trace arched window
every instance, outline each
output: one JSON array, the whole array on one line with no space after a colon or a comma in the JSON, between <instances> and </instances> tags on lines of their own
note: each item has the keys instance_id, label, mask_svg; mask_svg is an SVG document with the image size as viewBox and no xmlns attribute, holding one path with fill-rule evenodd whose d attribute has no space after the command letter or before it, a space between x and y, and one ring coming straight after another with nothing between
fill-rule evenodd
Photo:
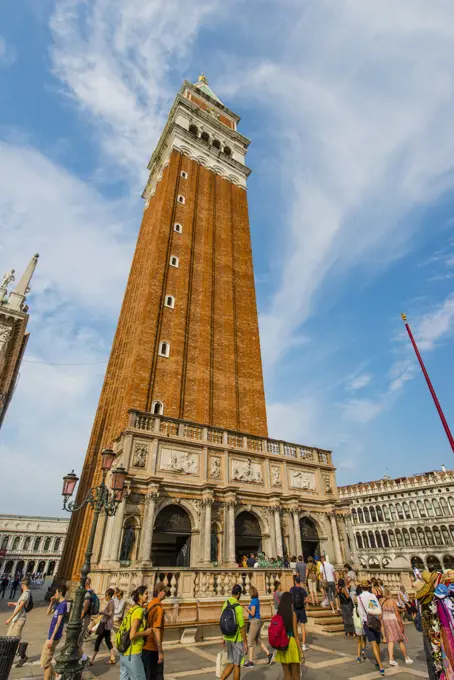
<instances>
[{"instance_id":1,"label":"arched window","mask_svg":"<svg viewBox=\"0 0 454 680\"><path fill-rule=\"evenodd\" d=\"M398 518L402 520L404 519L404 515L402 507L400 503L397 503L396 505L397 515L398 513Z\"/></svg>"},{"instance_id":2,"label":"arched window","mask_svg":"<svg viewBox=\"0 0 454 680\"><path fill-rule=\"evenodd\" d=\"M387 532L383 530L382 533L382 542L384 547L386 548L390 547L389 540Z\"/></svg>"},{"instance_id":3,"label":"arched window","mask_svg":"<svg viewBox=\"0 0 454 680\"><path fill-rule=\"evenodd\" d=\"M59 537L55 539L54 546L54 551L58 552L61 542L61 538Z\"/></svg>"},{"instance_id":4,"label":"arched window","mask_svg":"<svg viewBox=\"0 0 454 680\"><path fill-rule=\"evenodd\" d=\"M433 498L432 501L433 507L435 511L435 515L439 517L440 515L441 517L443 513L442 513L439 501L435 498Z\"/></svg>"},{"instance_id":5,"label":"arched window","mask_svg":"<svg viewBox=\"0 0 454 680\"><path fill-rule=\"evenodd\" d=\"M426 518L426 511L423 503L422 500L418 499L417 504L419 512L421 518Z\"/></svg>"},{"instance_id":6,"label":"arched window","mask_svg":"<svg viewBox=\"0 0 454 680\"><path fill-rule=\"evenodd\" d=\"M196 125L195 124L191 124L189 127L189 132L194 135L197 136L198 134L198 129Z\"/></svg>"},{"instance_id":7,"label":"arched window","mask_svg":"<svg viewBox=\"0 0 454 680\"><path fill-rule=\"evenodd\" d=\"M160 356L168 358L170 355L170 343L169 343L165 341L161 341L159 345L159 354Z\"/></svg>"},{"instance_id":8,"label":"arched window","mask_svg":"<svg viewBox=\"0 0 454 680\"><path fill-rule=\"evenodd\" d=\"M453 540L454 542L454 525L449 525L449 530L451 534Z\"/></svg>"},{"instance_id":9,"label":"arched window","mask_svg":"<svg viewBox=\"0 0 454 680\"><path fill-rule=\"evenodd\" d=\"M379 523L383 521L383 514L382 509L380 506L376 506L376 512Z\"/></svg>"},{"instance_id":10,"label":"arched window","mask_svg":"<svg viewBox=\"0 0 454 680\"><path fill-rule=\"evenodd\" d=\"M379 531L378 530L375 532L375 536L376 544L378 548L382 548L383 546L381 535Z\"/></svg>"},{"instance_id":11,"label":"arched window","mask_svg":"<svg viewBox=\"0 0 454 680\"><path fill-rule=\"evenodd\" d=\"M365 507L364 510L364 518L366 523L370 523L370 518L369 511L367 507Z\"/></svg>"},{"instance_id":12,"label":"arched window","mask_svg":"<svg viewBox=\"0 0 454 680\"><path fill-rule=\"evenodd\" d=\"M221 148L221 144L219 140L218 139L214 139L212 143L212 146L215 148L220 150Z\"/></svg>"},{"instance_id":13,"label":"arched window","mask_svg":"<svg viewBox=\"0 0 454 680\"><path fill-rule=\"evenodd\" d=\"M409 506L407 502L404 502L403 504L403 508L406 520L407 519L411 519L410 507Z\"/></svg>"},{"instance_id":14,"label":"arched window","mask_svg":"<svg viewBox=\"0 0 454 680\"><path fill-rule=\"evenodd\" d=\"M358 512L357 510L358 516L358 522L360 523L364 523L363 513L361 508L358 508Z\"/></svg>"},{"instance_id":15,"label":"arched window","mask_svg":"<svg viewBox=\"0 0 454 680\"><path fill-rule=\"evenodd\" d=\"M201 139L206 142L209 142L209 134L205 131L201 133Z\"/></svg>"},{"instance_id":16,"label":"arched window","mask_svg":"<svg viewBox=\"0 0 454 680\"><path fill-rule=\"evenodd\" d=\"M376 548L375 537L372 531L369 531L368 534L370 546L372 548Z\"/></svg>"},{"instance_id":17,"label":"arched window","mask_svg":"<svg viewBox=\"0 0 454 680\"><path fill-rule=\"evenodd\" d=\"M389 509L387 505L384 505L383 507L383 511L384 519L387 521L389 521L390 517Z\"/></svg>"},{"instance_id":18,"label":"arched window","mask_svg":"<svg viewBox=\"0 0 454 680\"><path fill-rule=\"evenodd\" d=\"M166 295L165 298L165 306L169 308L174 309L175 303L175 298L171 295Z\"/></svg>"},{"instance_id":19,"label":"arched window","mask_svg":"<svg viewBox=\"0 0 454 680\"><path fill-rule=\"evenodd\" d=\"M422 527L418 527L417 531L420 544L422 547L426 547L427 545L426 539L424 531Z\"/></svg>"},{"instance_id":20,"label":"arched window","mask_svg":"<svg viewBox=\"0 0 454 680\"><path fill-rule=\"evenodd\" d=\"M433 531L429 528L431 527L426 527L425 530L426 537L428 545L430 546L434 545L434 540L432 532Z\"/></svg>"},{"instance_id":21,"label":"arched window","mask_svg":"<svg viewBox=\"0 0 454 680\"><path fill-rule=\"evenodd\" d=\"M31 537L26 537L24 542L23 549L28 551L30 547Z\"/></svg>"},{"instance_id":22,"label":"arched window","mask_svg":"<svg viewBox=\"0 0 454 680\"><path fill-rule=\"evenodd\" d=\"M175 223L174 226L174 231L181 234L183 229L182 225L179 223Z\"/></svg>"},{"instance_id":23,"label":"arched window","mask_svg":"<svg viewBox=\"0 0 454 680\"><path fill-rule=\"evenodd\" d=\"M454 498L451 496L447 498L450 510L451 515L452 514L454 514Z\"/></svg>"},{"instance_id":24,"label":"arched window","mask_svg":"<svg viewBox=\"0 0 454 680\"><path fill-rule=\"evenodd\" d=\"M394 533L391 529L389 532L389 540L391 547L396 547L396 541Z\"/></svg>"},{"instance_id":25,"label":"arched window","mask_svg":"<svg viewBox=\"0 0 454 680\"><path fill-rule=\"evenodd\" d=\"M2 537L2 541L1 546L2 550L6 550L8 546L9 538L8 534L7 536Z\"/></svg>"},{"instance_id":26,"label":"arched window","mask_svg":"<svg viewBox=\"0 0 454 680\"><path fill-rule=\"evenodd\" d=\"M438 526L434 526L433 529L433 534L436 546L437 545L443 545L443 541L442 539L440 530Z\"/></svg>"},{"instance_id":27,"label":"arched window","mask_svg":"<svg viewBox=\"0 0 454 680\"><path fill-rule=\"evenodd\" d=\"M372 522L376 522L377 520L376 516L375 509L372 505L369 509L370 511L371 520Z\"/></svg>"},{"instance_id":28,"label":"arched window","mask_svg":"<svg viewBox=\"0 0 454 680\"><path fill-rule=\"evenodd\" d=\"M394 521L397 519L396 509L395 508L394 504L391 504L390 507L391 520Z\"/></svg>"},{"instance_id":29,"label":"arched window","mask_svg":"<svg viewBox=\"0 0 454 680\"><path fill-rule=\"evenodd\" d=\"M154 401L152 405L152 413L155 415L163 415L164 411L164 407L161 401Z\"/></svg>"},{"instance_id":30,"label":"arched window","mask_svg":"<svg viewBox=\"0 0 454 680\"><path fill-rule=\"evenodd\" d=\"M181 178L186 179L188 178L188 174L187 172L183 170L180 174Z\"/></svg>"},{"instance_id":31,"label":"arched window","mask_svg":"<svg viewBox=\"0 0 454 680\"><path fill-rule=\"evenodd\" d=\"M403 537L405 546L408 547L411 545L409 532L408 531L405 527L403 530Z\"/></svg>"},{"instance_id":32,"label":"arched window","mask_svg":"<svg viewBox=\"0 0 454 680\"><path fill-rule=\"evenodd\" d=\"M411 528L410 531L411 541L413 546L418 546L419 544L419 543L416 531L414 528Z\"/></svg>"},{"instance_id":33,"label":"arched window","mask_svg":"<svg viewBox=\"0 0 454 680\"><path fill-rule=\"evenodd\" d=\"M230 147L226 146L225 145L223 151L225 155L230 156L231 156L231 151Z\"/></svg>"},{"instance_id":34,"label":"arched window","mask_svg":"<svg viewBox=\"0 0 454 680\"><path fill-rule=\"evenodd\" d=\"M181 204L185 204L185 197L183 195L179 194L177 198L177 201Z\"/></svg>"},{"instance_id":35,"label":"arched window","mask_svg":"<svg viewBox=\"0 0 454 680\"><path fill-rule=\"evenodd\" d=\"M411 511L413 518L418 518L419 516L415 501L410 501L410 505Z\"/></svg>"},{"instance_id":36,"label":"arched window","mask_svg":"<svg viewBox=\"0 0 454 680\"><path fill-rule=\"evenodd\" d=\"M357 548L359 549L363 549L363 546L361 534L358 531L356 534L356 538Z\"/></svg>"},{"instance_id":37,"label":"arched window","mask_svg":"<svg viewBox=\"0 0 454 680\"><path fill-rule=\"evenodd\" d=\"M169 261L170 266L177 268L179 267L179 258L176 256L171 256L170 259L170 263Z\"/></svg>"},{"instance_id":38,"label":"arched window","mask_svg":"<svg viewBox=\"0 0 454 680\"><path fill-rule=\"evenodd\" d=\"M448 504L445 498L440 498L440 502L443 514L444 515L446 516L450 514L449 511Z\"/></svg>"},{"instance_id":39,"label":"arched window","mask_svg":"<svg viewBox=\"0 0 454 680\"><path fill-rule=\"evenodd\" d=\"M425 504L426 510L428 517L433 517L434 515L434 513L432 505L429 499L425 499Z\"/></svg>"},{"instance_id":40,"label":"arched window","mask_svg":"<svg viewBox=\"0 0 454 680\"><path fill-rule=\"evenodd\" d=\"M441 531L445 544L452 544L452 540L450 536L449 532L446 526L442 525L441 527Z\"/></svg>"},{"instance_id":41,"label":"arched window","mask_svg":"<svg viewBox=\"0 0 454 680\"><path fill-rule=\"evenodd\" d=\"M352 510L352 523L356 525L358 520L357 519L357 515L356 510L354 507Z\"/></svg>"},{"instance_id":42,"label":"arched window","mask_svg":"<svg viewBox=\"0 0 454 680\"><path fill-rule=\"evenodd\" d=\"M127 562L132 560L134 546L136 541L136 524L134 519L130 517L126 522L124 526L123 535L120 553L120 562Z\"/></svg>"},{"instance_id":43,"label":"arched window","mask_svg":"<svg viewBox=\"0 0 454 680\"><path fill-rule=\"evenodd\" d=\"M367 549L370 547L369 544L368 536L367 536L366 532L363 532L362 535L364 548Z\"/></svg>"},{"instance_id":44,"label":"arched window","mask_svg":"<svg viewBox=\"0 0 454 680\"><path fill-rule=\"evenodd\" d=\"M51 539L50 537L46 537L44 544L44 551L48 551L50 547Z\"/></svg>"},{"instance_id":45,"label":"arched window","mask_svg":"<svg viewBox=\"0 0 454 680\"><path fill-rule=\"evenodd\" d=\"M20 537L15 537L13 542L12 549L13 550L17 550L19 546L20 541Z\"/></svg>"},{"instance_id":46,"label":"arched window","mask_svg":"<svg viewBox=\"0 0 454 680\"><path fill-rule=\"evenodd\" d=\"M403 547L404 544L401 532L399 529L396 529L396 537L397 543L399 547Z\"/></svg>"},{"instance_id":47,"label":"arched window","mask_svg":"<svg viewBox=\"0 0 454 680\"><path fill-rule=\"evenodd\" d=\"M33 551L36 552L39 550L41 539L41 537L37 537L35 540L34 544Z\"/></svg>"}]
</instances>

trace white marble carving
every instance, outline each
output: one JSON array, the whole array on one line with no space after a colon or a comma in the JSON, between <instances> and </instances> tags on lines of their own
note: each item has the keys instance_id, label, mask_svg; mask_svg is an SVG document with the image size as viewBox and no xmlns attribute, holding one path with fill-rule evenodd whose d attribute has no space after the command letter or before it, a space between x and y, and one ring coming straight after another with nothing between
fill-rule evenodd
<instances>
[{"instance_id":1,"label":"white marble carving","mask_svg":"<svg viewBox=\"0 0 454 680\"><path fill-rule=\"evenodd\" d=\"M16 270L12 269L11 270L5 273L2 278L2 283L1 281L0 287L4 288L6 289L10 283L15 281L15 271Z\"/></svg>"},{"instance_id":2,"label":"white marble carving","mask_svg":"<svg viewBox=\"0 0 454 680\"><path fill-rule=\"evenodd\" d=\"M282 484L280 473L280 468L278 467L273 467L271 468L272 478L272 486L278 487L283 485Z\"/></svg>"},{"instance_id":3,"label":"white marble carving","mask_svg":"<svg viewBox=\"0 0 454 680\"><path fill-rule=\"evenodd\" d=\"M161 455L161 468L163 469L182 474L191 475L198 475L198 458L197 454L191 454L187 452L163 449Z\"/></svg>"},{"instance_id":4,"label":"white marble carving","mask_svg":"<svg viewBox=\"0 0 454 680\"><path fill-rule=\"evenodd\" d=\"M294 488L313 490L315 490L315 477L314 473L294 470L290 470L290 486Z\"/></svg>"},{"instance_id":5,"label":"white marble carving","mask_svg":"<svg viewBox=\"0 0 454 680\"><path fill-rule=\"evenodd\" d=\"M216 457L212 457L210 460L210 477L214 479L219 479L220 477L221 467L221 463L220 458Z\"/></svg>"},{"instance_id":6,"label":"white marble carving","mask_svg":"<svg viewBox=\"0 0 454 680\"><path fill-rule=\"evenodd\" d=\"M141 443L136 443L134 450L133 462L133 466L140 467L144 468L146 466L148 450L148 445Z\"/></svg>"},{"instance_id":7,"label":"white marble carving","mask_svg":"<svg viewBox=\"0 0 454 680\"><path fill-rule=\"evenodd\" d=\"M259 484L263 483L263 478L260 464L251 462L253 461L249 458L246 463L238 461L234 461L232 465L232 479L238 481L249 483L254 483Z\"/></svg>"},{"instance_id":8,"label":"white marble carving","mask_svg":"<svg viewBox=\"0 0 454 680\"><path fill-rule=\"evenodd\" d=\"M9 326L0 325L0 350L1 350L3 346L7 344L11 333L13 329Z\"/></svg>"}]
</instances>

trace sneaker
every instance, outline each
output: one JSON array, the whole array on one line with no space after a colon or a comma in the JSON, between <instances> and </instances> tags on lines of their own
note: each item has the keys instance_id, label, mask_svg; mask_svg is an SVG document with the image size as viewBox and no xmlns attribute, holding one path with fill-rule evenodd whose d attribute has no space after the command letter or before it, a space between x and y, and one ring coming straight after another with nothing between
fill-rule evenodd
<instances>
[{"instance_id":1,"label":"sneaker","mask_svg":"<svg viewBox=\"0 0 454 680\"><path fill-rule=\"evenodd\" d=\"M275 652L271 652L268 654L268 658L267 665L271 665L271 664L273 661L275 656Z\"/></svg>"},{"instance_id":2,"label":"sneaker","mask_svg":"<svg viewBox=\"0 0 454 680\"><path fill-rule=\"evenodd\" d=\"M359 657L356 658L357 663L361 663L361 658Z\"/></svg>"},{"instance_id":3,"label":"sneaker","mask_svg":"<svg viewBox=\"0 0 454 680\"><path fill-rule=\"evenodd\" d=\"M409 665L414 663L412 659L408 657L405 659L405 663Z\"/></svg>"},{"instance_id":4,"label":"sneaker","mask_svg":"<svg viewBox=\"0 0 454 680\"><path fill-rule=\"evenodd\" d=\"M304 651L308 651L309 647L305 644L302 645L302 650Z\"/></svg>"},{"instance_id":5,"label":"sneaker","mask_svg":"<svg viewBox=\"0 0 454 680\"><path fill-rule=\"evenodd\" d=\"M251 668L255 667L255 665L254 663L250 661L246 661L243 666L245 668Z\"/></svg>"},{"instance_id":6,"label":"sneaker","mask_svg":"<svg viewBox=\"0 0 454 680\"><path fill-rule=\"evenodd\" d=\"M21 657L19 661L16 663L15 667L18 668L22 667L27 661L28 659L28 657L26 656L22 657Z\"/></svg>"},{"instance_id":7,"label":"sneaker","mask_svg":"<svg viewBox=\"0 0 454 680\"><path fill-rule=\"evenodd\" d=\"M398 662L397 662L394 660L390 660L389 663L390 666L398 666Z\"/></svg>"},{"instance_id":8,"label":"sneaker","mask_svg":"<svg viewBox=\"0 0 454 680\"><path fill-rule=\"evenodd\" d=\"M381 676L384 676L385 675L385 671L384 669L380 669L379 671Z\"/></svg>"}]
</instances>

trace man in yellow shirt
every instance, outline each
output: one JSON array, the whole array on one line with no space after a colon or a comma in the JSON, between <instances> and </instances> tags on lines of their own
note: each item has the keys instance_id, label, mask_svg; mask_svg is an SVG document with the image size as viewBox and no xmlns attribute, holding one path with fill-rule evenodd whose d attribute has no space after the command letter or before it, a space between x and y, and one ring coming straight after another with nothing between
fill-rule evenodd
<instances>
[{"instance_id":1,"label":"man in yellow shirt","mask_svg":"<svg viewBox=\"0 0 454 680\"><path fill-rule=\"evenodd\" d=\"M229 604L234 607L237 627L235 632L231 635L223 635L223 644L227 649L227 653L228 663L220 679L225 680L230 676L233 670L233 680L240 680L241 672L241 666L248 651L248 647L246 633L246 629L242 607L238 604L242 593L242 587L237 583L232 590L232 596L223 604L222 613Z\"/></svg>"}]
</instances>

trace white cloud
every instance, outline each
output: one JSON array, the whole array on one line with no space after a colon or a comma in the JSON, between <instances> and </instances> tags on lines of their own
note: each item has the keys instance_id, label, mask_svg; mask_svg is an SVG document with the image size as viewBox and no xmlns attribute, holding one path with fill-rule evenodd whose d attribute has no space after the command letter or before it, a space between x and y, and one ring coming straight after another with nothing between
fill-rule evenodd
<instances>
[{"instance_id":1,"label":"white cloud","mask_svg":"<svg viewBox=\"0 0 454 680\"><path fill-rule=\"evenodd\" d=\"M8 68L16 61L17 55L16 49L12 46L8 44L4 38L0 34L0 68Z\"/></svg>"},{"instance_id":2,"label":"white cloud","mask_svg":"<svg viewBox=\"0 0 454 680\"><path fill-rule=\"evenodd\" d=\"M356 391L362 389L370 384L372 378L371 374L364 373L360 373L360 374L352 376L347 382L346 389L349 391Z\"/></svg>"},{"instance_id":3,"label":"white cloud","mask_svg":"<svg viewBox=\"0 0 454 680\"><path fill-rule=\"evenodd\" d=\"M382 399L372 400L374 399L351 399L341 404L344 419L355 423L362 424L368 423L377 417L387 406L386 400Z\"/></svg>"},{"instance_id":4,"label":"white cloud","mask_svg":"<svg viewBox=\"0 0 454 680\"><path fill-rule=\"evenodd\" d=\"M417 328L417 339L419 347L421 351L429 351L434 349L438 342L450 335L454 332L454 294L451 294L433 311L426 314L420 321Z\"/></svg>"}]
</instances>

